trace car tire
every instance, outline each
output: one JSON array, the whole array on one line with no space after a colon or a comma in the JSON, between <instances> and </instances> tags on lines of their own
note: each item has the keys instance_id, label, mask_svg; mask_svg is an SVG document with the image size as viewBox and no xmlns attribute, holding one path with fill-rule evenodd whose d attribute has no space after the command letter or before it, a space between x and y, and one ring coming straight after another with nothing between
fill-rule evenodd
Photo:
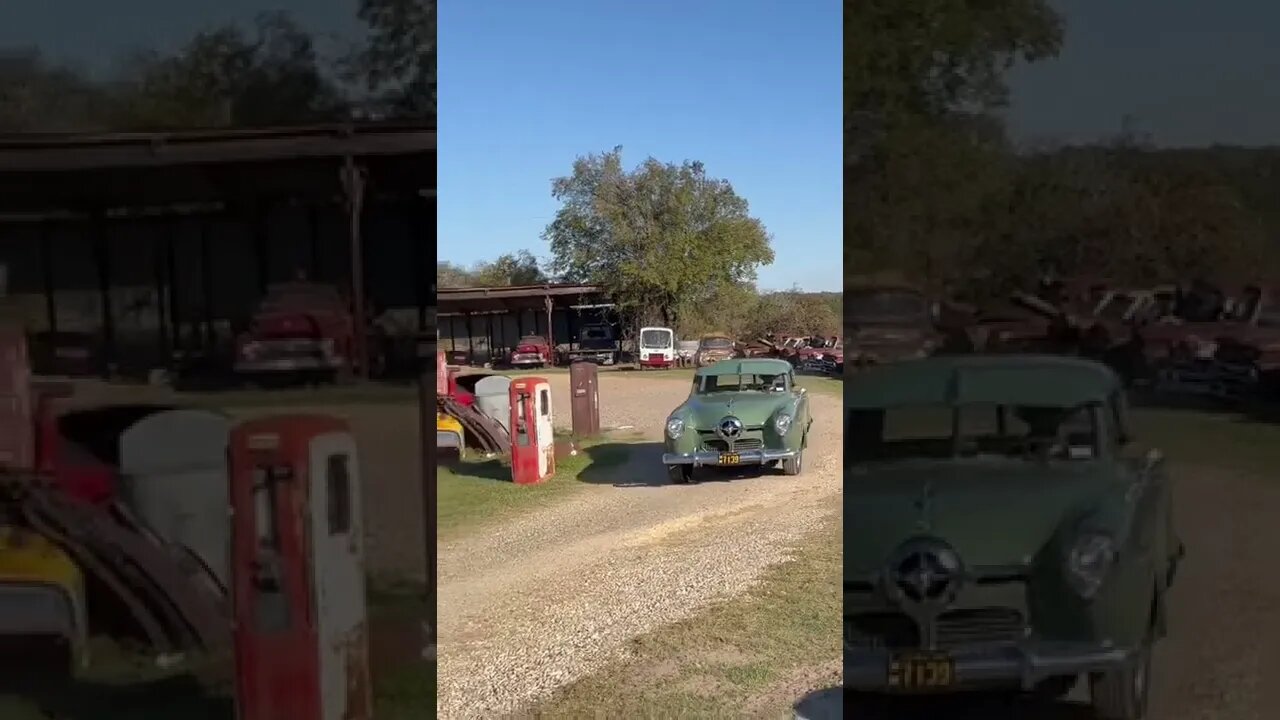
<instances>
[{"instance_id":1,"label":"car tire","mask_svg":"<svg viewBox=\"0 0 1280 720\"><path fill-rule=\"evenodd\" d=\"M668 477L672 484L686 484L692 481L693 471L693 467L689 465L684 465L671 465L667 466Z\"/></svg>"},{"instance_id":2,"label":"car tire","mask_svg":"<svg viewBox=\"0 0 1280 720\"><path fill-rule=\"evenodd\" d=\"M795 476L800 474L803 468L803 449L793 457L782 460L782 468L785 475L791 476Z\"/></svg>"},{"instance_id":3,"label":"car tire","mask_svg":"<svg viewBox=\"0 0 1280 720\"><path fill-rule=\"evenodd\" d=\"M1095 674L1090 677L1091 703L1098 720L1143 720L1146 716L1150 686L1151 644L1147 641L1136 654L1120 668L1109 672Z\"/></svg>"}]
</instances>

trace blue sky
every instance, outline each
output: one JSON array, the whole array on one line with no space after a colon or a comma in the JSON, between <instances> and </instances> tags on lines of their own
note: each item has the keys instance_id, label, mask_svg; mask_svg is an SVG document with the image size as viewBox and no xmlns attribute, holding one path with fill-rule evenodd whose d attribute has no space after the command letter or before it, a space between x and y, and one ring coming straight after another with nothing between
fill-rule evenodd
<instances>
[{"instance_id":1,"label":"blue sky","mask_svg":"<svg viewBox=\"0 0 1280 720\"><path fill-rule=\"evenodd\" d=\"M842 285L842 99L841 4L835 0L651 0L441 1L439 24L439 257L465 265L524 248L543 258L549 251L539 236L558 208L550 193L550 179L569 173L574 157L622 145L624 163L631 168L649 155L664 161L701 160L710 175L728 179L772 234L777 261L759 272L760 286L772 289L838 290Z\"/></svg>"},{"instance_id":2,"label":"blue sky","mask_svg":"<svg viewBox=\"0 0 1280 720\"><path fill-rule=\"evenodd\" d=\"M1246 145L1280 143L1280 59L1280 4L1255 0L1129 0L1103 3L1096 0L1053 0L1068 22L1065 46L1059 59L1021 68L1014 73L1010 128L1022 139L1058 138L1078 141L1116 135L1126 114L1132 115L1135 128L1164 145L1205 145L1217 142Z\"/></svg>"}]
</instances>

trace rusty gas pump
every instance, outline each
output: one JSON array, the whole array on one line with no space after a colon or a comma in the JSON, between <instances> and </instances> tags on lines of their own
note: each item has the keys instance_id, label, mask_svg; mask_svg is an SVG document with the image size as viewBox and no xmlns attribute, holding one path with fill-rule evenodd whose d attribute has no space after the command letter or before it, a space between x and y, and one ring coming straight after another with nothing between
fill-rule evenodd
<instances>
[{"instance_id":1,"label":"rusty gas pump","mask_svg":"<svg viewBox=\"0 0 1280 720\"><path fill-rule=\"evenodd\" d=\"M253 419L233 428L229 442L230 492L232 512L232 574L237 715L239 720L369 720L372 716L368 659L363 536L358 457L352 433L344 420L319 415L297 415Z\"/></svg>"},{"instance_id":2,"label":"rusty gas pump","mask_svg":"<svg viewBox=\"0 0 1280 720\"><path fill-rule=\"evenodd\" d=\"M600 434L598 371L596 363L584 362L574 362L570 367L571 403L571 416L573 435L579 438L591 437Z\"/></svg>"},{"instance_id":3,"label":"rusty gas pump","mask_svg":"<svg viewBox=\"0 0 1280 720\"><path fill-rule=\"evenodd\" d=\"M538 377L523 377L512 381L509 392L511 406L510 415L512 479L515 484L534 484L542 481L554 474L555 466L550 384L546 379Z\"/></svg>"}]
</instances>

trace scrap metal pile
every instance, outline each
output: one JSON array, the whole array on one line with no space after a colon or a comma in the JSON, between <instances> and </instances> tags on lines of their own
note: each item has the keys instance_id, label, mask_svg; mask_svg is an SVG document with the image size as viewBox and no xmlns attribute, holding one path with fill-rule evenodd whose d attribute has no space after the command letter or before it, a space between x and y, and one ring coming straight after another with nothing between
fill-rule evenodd
<instances>
[{"instance_id":1,"label":"scrap metal pile","mask_svg":"<svg viewBox=\"0 0 1280 720\"><path fill-rule=\"evenodd\" d=\"M1204 282L1130 289L1101 282L1067 284L1046 282L1037 292L1014 292L1001 302L965 303L950 298L931 303L923 291L900 285L865 286L846 292L847 340L855 367L940 353L973 353L1036 352L1079 355L1096 359L1113 367L1129 385L1147 385L1160 392L1191 393L1229 399L1275 394L1280 388L1280 294L1264 286L1251 285L1230 291Z\"/></svg>"},{"instance_id":2,"label":"scrap metal pile","mask_svg":"<svg viewBox=\"0 0 1280 720\"><path fill-rule=\"evenodd\" d=\"M474 405L467 405L450 396L437 396L437 411L458 421L465 431L465 441L468 447L477 448L486 453L503 454L510 452L510 435L504 427L494 419L482 412Z\"/></svg>"},{"instance_id":3,"label":"scrap metal pile","mask_svg":"<svg viewBox=\"0 0 1280 720\"><path fill-rule=\"evenodd\" d=\"M230 646L231 626L227 593L216 569L180 540L153 531L157 519L131 505L122 488L126 474L111 459L101 457L82 439L68 438L68 416L84 417L94 411L72 412L59 402L69 394L64 387L55 392L31 379L24 332L14 327L0 327L0 525L19 531L10 538L31 532L44 539L58 556L25 569L22 575L0 578L0 594L10 598L6 612L31 614L32 622L49 614L23 600L23 587L45 584L59 587L67 596L67 607L83 606L87 594L91 625L100 621L142 636L157 652L165 655L190 651L222 651ZM146 413L164 414L168 409L125 406L100 414L135 428ZM84 620L72 618L65 624L84 637L88 633ZM118 444L123 427L107 428L101 435L113 434ZM225 518L225 503L212 508L215 517ZM65 568L73 568L84 580L68 579ZM0 551L19 554L23 548L9 544ZM172 428L182 424L161 419L158 426ZM221 548L222 537L211 541ZM155 448L163 454L172 447Z\"/></svg>"},{"instance_id":4,"label":"scrap metal pile","mask_svg":"<svg viewBox=\"0 0 1280 720\"><path fill-rule=\"evenodd\" d=\"M504 409L509 412L509 405L506 401L506 391L511 381L503 376L480 373L460 375L457 368L446 364L444 353L437 353L437 435L455 432L445 426L447 420L455 421L462 429L462 445L489 454L509 454L511 440L509 431L502 420L505 416Z\"/></svg>"}]
</instances>

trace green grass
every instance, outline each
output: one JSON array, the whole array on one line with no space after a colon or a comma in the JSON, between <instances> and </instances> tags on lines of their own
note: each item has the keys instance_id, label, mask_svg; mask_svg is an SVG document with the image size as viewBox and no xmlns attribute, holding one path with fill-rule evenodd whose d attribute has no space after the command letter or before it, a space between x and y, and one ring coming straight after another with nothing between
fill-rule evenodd
<instances>
[{"instance_id":1,"label":"green grass","mask_svg":"<svg viewBox=\"0 0 1280 720\"><path fill-rule=\"evenodd\" d=\"M1280 463L1280 424L1240 414L1224 412L1209 413L1201 411L1145 408L1132 412L1132 421L1135 446L1159 448L1171 462L1185 465L1226 467L1249 475L1271 477Z\"/></svg>"},{"instance_id":2,"label":"green grass","mask_svg":"<svg viewBox=\"0 0 1280 720\"><path fill-rule=\"evenodd\" d=\"M9 720L142 720L233 720L232 691L230 658L189 658L180 666L166 670L157 668L148 655L99 636L91 641L92 665L69 686L42 690L27 688L9 694L0 689L0 719ZM373 677L375 717L381 720L413 720L434 717L436 686L435 662L414 657ZM421 584L386 579L371 581L367 592L370 626L389 623L392 629L402 627L415 632L430 609Z\"/></svg>"},{"instance_id":3,"label":"green grass","mask_svg":"<svg viewBox=\"0 0 1280 720\"><path fill-rule=\"evenodd\" d=\"M796 698L796 686L806 681L838 683L841 646L841 616L842 528L838 517L832 517L799 544L791 559L768 570L759 584L746 595L716 605L689 618L631 641L627 658L561 689L531 711L540 717L604 717L601 709L608 708L607 717L785 717Z\"/></svg>"},{"instance_id":4,"label":"green grass","mask_svg":"<svg viewBox=\"0 0 1280 720\"><path fill-rule=\"evenodd\" d=\"M629 455L631 443L596 439L580 442L578 455L558 460L555 474L546 481L533 485L517 485L511 482L511 470L508 458L465 462L439 471L437 493L438 537L448 537L464 533L522 512L541 507L585 487L584 476L624 464Z\"/></svg>"}]
</instances>

